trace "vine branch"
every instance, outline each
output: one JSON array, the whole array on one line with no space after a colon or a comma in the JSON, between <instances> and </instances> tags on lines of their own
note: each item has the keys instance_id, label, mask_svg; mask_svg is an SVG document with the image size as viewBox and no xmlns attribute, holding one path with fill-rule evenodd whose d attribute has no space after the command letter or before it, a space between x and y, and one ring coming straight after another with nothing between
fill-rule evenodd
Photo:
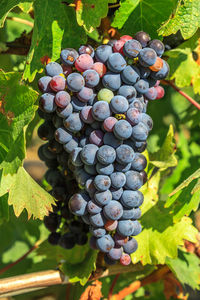
<instances>
[{"instance_id":1,"label":"vine branch","mask_svg":"<svg viewBox=\"0 0 200 300\"><path fill-rule=\"evenodd\" d=\"M180 94L185 98L198 109L200 110L200 104L194 100L194 99L184 92L173 83L172 81L168 80L163 80L163 82L167 84L168 85L169 85Z\"/></svg>"},{"instance_id":2,"label":"vine branch","mask_svg":"<svg viewBox=\"0 0 200 300\"><path fill-rule=\"evenodd\" d=\"M7 278L3 279L0 279L0 295L9 296L15 296L13 295L29 292L31 288L32 291L48 287L49 286L60 284L68 284L69 280L61 271L57 270L48 270L46 271L36 272L28 274L20 275ZM138 271L143 269L143 267L139 262L138 264L125 267L121 265L116 265L112 266L108 269L104 267L101 271L99 270L95 271L92 275L89 280L92 281L95 279L123 273Z\"/></svg>"}]
</instances>

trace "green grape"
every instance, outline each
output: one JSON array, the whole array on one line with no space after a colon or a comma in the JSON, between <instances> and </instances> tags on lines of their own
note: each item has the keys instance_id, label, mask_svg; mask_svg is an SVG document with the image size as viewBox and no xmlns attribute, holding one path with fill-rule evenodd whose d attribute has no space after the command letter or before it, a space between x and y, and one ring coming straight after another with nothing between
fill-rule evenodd
<instances>
[{"instance_id":1,"label":"green grape","mask_svg":"<svg viewBox=\"0 0 200 300\"><path fill-rule=\"evenodd\" d=\"M102 89L98 92L98 93L97 97L99 101L105 101L109 103L110 103L111 100L114 96L113 92L111 90L104 88Z\"/></svg>"}]
</instances>

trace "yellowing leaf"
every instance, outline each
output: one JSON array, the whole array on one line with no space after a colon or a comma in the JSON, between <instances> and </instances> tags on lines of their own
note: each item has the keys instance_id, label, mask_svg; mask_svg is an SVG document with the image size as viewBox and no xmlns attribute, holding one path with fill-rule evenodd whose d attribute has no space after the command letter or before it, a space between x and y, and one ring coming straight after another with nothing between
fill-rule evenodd
<instances>
[{"instance_id":1,"label":"yellowing leaf","mask_svg":"<svg viewBox=\"0 0 200 300\"><path fill-rule=\"evenodd\" d=\"M163 208L156 205L154 207L144 214L141 220L141 223L143 227L143 231L139 235L135 237L138 242L138 248L136 252L131 255L133 263L136 263L140 261L143 265L150 264L164 264L167 257L176 258L178 253L178 247L184 244L184 238L192 242L196 242L197 229L192 225L192 220L187 217L183 217L177 224L173 224L173 216L169 214L168 210Z\"/></svg>"},{"instance_id":2,"label":"yellowing leaf","mask_svg":"<svg viewBox=\"0 0 200 300\"><path fill-rule=\"evenodd\" d=\"M33 218L43 219L44 215L48 215L49 211L52 211L52 205L55 203L53 197L37 184L25 170L23 167L20 167L17 172L17 173L12 176L10 174L2 176L1 180L0 193L1 195L6 192L9 192L8 204L13 206L14 211L17 218L25 208L27 212L29 220L33 215ZM8 188L5 192L5 185Z\"/></svg>"}]
</instances>

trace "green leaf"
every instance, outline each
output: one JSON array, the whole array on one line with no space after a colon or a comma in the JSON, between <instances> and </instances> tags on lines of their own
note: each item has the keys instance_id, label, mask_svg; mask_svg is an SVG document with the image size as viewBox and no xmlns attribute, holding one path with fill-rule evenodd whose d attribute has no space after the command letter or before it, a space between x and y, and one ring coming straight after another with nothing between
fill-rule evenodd
<instances>
[{"instance_id":1,"label":"green leaf","mask_svg":"<svg viewBox=\"0 0 200 300\"><path fill-rule=\"evenodd\" d=\"M60 261L64 261L60 267L60 268L65 274L65 275L69 277L69 281L74 283L79 281L83 285L87 283L89 277L92 271L95 270L95 264L98 252L90 249L88 243L83 246L75 246L73 249L69 250L64 249L59 246L54 246L50 245L46 240L37 250L38 255L43 255L49 260L53 260L58 262L56 263L60 263Z\"/></svg>"},{"instance_id":2,"label":"green leaf","mask_svg":"<svg viewBox=\"0 0 200 300\"><path fill-rule=\"evenodd\" d=\"M178 280L179 280L181 284L185 285L189 285L193 290L198 289L199 291L200 277L200 263L199 259L196 255L192 253L188 253L180 251L179 250L179 254L176 259L172 259L168 258L166 262L166 263L175 275Z\"/></svg>"},{"instance_id":3,"label":"green leaf","mask_svg":"<svg viewBox=\"0 0 200 300\"><path fill-rule=\"evenodd\" d=\"M186 187L194 180L200 177L200 168L198 169L191 175L178 186L169 196L171 196L175 194L179 191ZM199 181L198 184L198 188L193 187L195 188L192 191L192 195L195 191L196 193L199 189Z\"/></svg>"},{"instance_id":4,"label":"green leaf","mask_svg":"<svg viewBox=\"0 0 200 300\"><path fill-rule=\"evenodd\" d=\"M173 214L173 218L174 222L175 222L179 221L185 214L185 216L189 216L192 211L196 211L198 209L200 201L200 180L195 180L200 177L200 169L196 171L179 185L169 196L170 196L167 200L165 207L171 207L170 209L170 213Z\"/></svg>"},{"instance_id":5,"label":"green leaf","mask_svg":"<svg viewBox=\"0 0 200 300\"><path fill-rule=\"evenodd\" d=\"M76 264L68 262L62 264L61 269L68 277L69 275L69 281L73 283L78 282L80 282L81 285L85 285L87 282L91 274L96 268L96 260L98 252L90 249L87 253L84 259L81 263Z\"/></svg>"},{"instance_id":6,"label":"green leaf","mask_svg":"<svg viewBox=\"0 0 200 300\"><path fill-rule=\"evenodd\" d=\"M9 11L13 9L13 8L21 3L28 2L32 2L32 0L1 0L0 3L0 27L3 27L5 19L6 19L7 15L9 12Z\"/></svg>"},{"instance_id":7,"label":"green leaf","mask_svg":"<svg viewBox=\"0 0 200 300\"><path fill-rule=\"evenodd\" d=\"M169 198L167 200L165 207L170 207L170 212L173 216L173 221L176 222L180 220L183 216L188 216L190 215L192 211L196 211L199 207L200 199L200 190L196 192L193 194L192 192L195 186L195 182L193 182L186 188L176 193L176 194Z\"/></svg>"},{"instance_id":8,"label":"green leaf","mask_svg":"<svg viewBox=\"0 0 200 300\"><path fill-rule=\"evenodd\" d=\"M6 266L6 265L15 261L25 254L27 250L31 249L36 242L46 239L49 233L42 222L38 220L27 220L26 213L22 213L20 217L16 218L11 207L10 208L9 212L10 214L10 218L8 222L2 223L0 227L1 231L1 235L0 252L1 253L0 268L1 269ZM29 269L38 261L42 261L43 257L37 254L36 251L34 251L21 261L1 275L1 277L6 277L18 275L27 274ZM45 265L45 261L43 261L43 265ZM54 263L54 269L56 266ZM46 269L48 269L48 265Z\"/></svg>"},{"instance_id":9,"label":"green leaf","mask_svg":"<svg viewBox=\"0 0 200 300\"><path fill-rule=\"evenodd\" d=\"M191 155L194 159L194 161L198 161L196 156L194 152L193 154L191 151L191 146L189 145L189 141L186 137L183 131L182 133L182 130L179 134L179 140L177 146L177 155L179 158L177 167L173 170L173 172L170 176L166 178L162 187L161 190L162 195L166 195L166 199L168 196L179 183L183 181L185 177L189 176L191 172L191 168L193 164L191 166ZM200 151L200 147L199 146L198 152Z\"/></svg>"},{"instance_id":10,"label":"green leaf","mask_svg":"<svg viewBox=\"0 0 200 300\"><path fill-rule=\"evenodd\" d=\"M200 93L200 89L198 85L199 81L200 71L200 67L195 61L193 58L192 50L189 48L183 49L179 48L166 52L169 57L168 62L170 66L170 79L175 79L175 84L180 87L183 87L190 86L192 82L193 84L194 91Z\"/></svg>"},{"instance_id":11,"label":"green leaf","mask_svg":"<svg viewBox=\"0 0 200 300\"><path fill-rule=\"evenodd\" d=\"M0 97L1 101L0 102L1 106L0 113L0 169L4 168L4 174L13 173L17 171L18 167L22 165L22 162L25 156L25 140L24 136L25 126L33 119L35 111L37 107L34 104L37 98L38 93L26 85L21 80L21 74L16 72L5 73L2 71L0 71L0 87L1 85Z\"/></svg>"},{"instance_id":12,"label":"green leaf","mask_svg":"<svg viewBox=\"0 0 200 300\"><path fill-rule=\"evenodd\" d=\"M164 264L167 257L173 258L177 257L178 246L183 245L185 239L195 242L196 238L197 230L192 225L192 220L187 217L183 217L178 223L174 224L173 220L173 216L167 208L164 208L164 202L158 201L158 191L160 180L160 172L158 172L154 175L153 175L147 183L141 190L144 194L144 202L141 208L142 213L141 224L143 228L142 232L137 236L135 237L138 242L138 250L132 254L132 261L134 264L140 262L144 265L149 264Z\"/></svg>"},{"instance_id":13,"label":"green leaf","mask_svg":"<svg viewBox=\"0 0 200 300\"><path fill-rule=\"evenodd\" d=\"M161 148L156 152L150 155L150 163L157 167L158 168L162 169L162 170L167 168L176 166L177 164L177 160L174 154L175 152L174 134L173 127L171 124L170 127L164 142Z\"/></svg>"},{"instance_id":14,"label":"green leaf","mask_svg":"<svg viewBox=\"0 0 200 300\"><path fill-rule=\"evenodd\" d=\"M139 4L140 0L125 0L120 2L120 8L117 10L116 11L114 19L112 23L112 26L121 29L129 17L130 15L137 6Z\"/></svg>"},{"instance_id":15,"label":"green leaf","mask_svg":"<svg viewBox=\"0 0 200 300\"><path fill-rule=\"evenodd\" d=\"M25 2L25 3L21 3L18 5L21 10L26 13L28 13L32 7L32 3L33 1L30 1L31 3L27 3L28 1Z\"/></svg>"},{"instance_id":16,"label":"green leaf","mask_svg":"<svg viewBox=\"0 0 200 300\"><path fill-rule=\"evenodd\" d=\"M34 130L37 130L39 126L43 123L43 120L40 118L38 113L36 113L34 118L29 124L27 127L26 132L26 144L28 148L30 146L32 142L32 138L33 136Z\"/></svg>"},{"instance_id":17,"label":"green leaf","mask_svg":"<svg viewBox=\"0 0 200 300\"><path fill-rule=\"evenodd\" d=\"M138 242L138 250L132 254L132 260L134 264L141 261L143 265L150 264L164 264L167 257L176 258L178 253L178 247L184 244L184 238L192 242L196 242L196 238L197 230L192 224L192 220L187 217L183 217L177 224L173 224L173 216L169 214L169 210L165 209L160 205L156 205L143 215L141 222L143 230L139 235L135 237Z\"/></svg>"},{"instance_id":18,"label":"green leaf","mask_svg":"<svg viewBox=\"0 0 200 300\"><path fill-rule=\"evenodd\" d=\"M200 4L199 0L179 0L178 3L175 13L172 13L172 14L167 22L162 25L158 31L160 36L161 35L166 36L173 34L175 34L179 29L184 39L187 39L194 35L200 25Z\"/></svg>"},{"instance_id":19,"label":"green leaf","mask_svg":"<svg viewBox=\"0 0 200 300\"><path fill-rule=\"evenodd\" d=\"M85 30L89 32L92 32L95 28L99 26L102 18L106 17L108 12L108 3L111 1L107 0L96 1L92 0L81 0L80 3L79 7L77 7L76 12L77 21L80 26L84 26Z\"/></svg>"},{"instance_id":20,"label":"green leaf","mask_svg":"<svg viewBox=\"0 0 200 300\"><path fill-rule=\"evenodd\" d=\"M53 61L57 60L60 56L61 49L68 47L73 47L77 48L81 43L86 43L86 35L84 29L77 25L76 19L75 12L74 8L68 6L60 0L35 0L33 5L34 9L34 27L31 46L27 59L26 66L23 77L32 82L37 72L42 72L43 66L40 59L46 56L50 57Z\"/></svg>"},{"instance_id":21,"label":"green leaf","mask_svg":"<svg viewBox=\"0 0 200 300\"><path fill-rule=\"evenodd\" d=\"M4 222L10 221L9 220L9 213L8 198L8 194L6 194L0 197L0 225Z\"/></svg>"},{"instance_id":22,"label":"green leaf","mask_svg":"<svg viewBox=\"0 0 200 300\"><path fill-rule=\"evenodd\" d=\"M25 170L23 167L20 167L17 172L17 173L11 176L10 174L2 176L1 180L0 191L0 195L2 195L6 192L9 192L8 204L13 206L14 211L17 218L25 208L28 214L28 219L30 219L32 215L34 219L38 218L42 220L45 215L48 215L49 211L53 211L51 205L55 204L53 197L37 184Z\"/></svg>"},{"instance_id":23,"label":"green leaf","mask_svg":"<svg viewBox=\"0 0 200 300\"><path fill-rule=\"evenodd\" d=\"M130 34L134 35L138 31L143 30L149 33L152 38L158 37L156 31L163 21L165 21L167 16L169 16L173 8L175 0L167 0L169 1L161 0L148 0L144 1L132 0L127 0L125 1L121 1L121 5L118 11L116 11L115 17L112 26L116 27L121 29L122 34Z\"/></svg>"}]
</instances>

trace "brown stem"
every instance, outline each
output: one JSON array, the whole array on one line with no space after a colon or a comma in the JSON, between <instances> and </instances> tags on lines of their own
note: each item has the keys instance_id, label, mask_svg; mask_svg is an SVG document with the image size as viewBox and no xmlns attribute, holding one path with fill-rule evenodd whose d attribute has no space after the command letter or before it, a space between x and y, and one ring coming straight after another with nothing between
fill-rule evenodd
<instances>
[{"instance_id":1,"label":"brown stem","mask_svg":"<svg viewBox=\"0 0 200 300\"><path fill-rule=\"evenodd\" d=\"M33 251L37 248L38 248L38 247L41 242L42 241L39 241L30 249L22 256L14 262L11 263L6 266L0 270L0 275L2 274L14 266L20 262L25 258Z\"/></svg>"},{"instance_id":2,"label":"brown stem","mask_svg":"<svg viewBox=\"0 0 200 300\"><path fill-rule=\"evenodd\" d=\"M30 26L32 29L34 26L35 25L31 22L27 20L16 17L7 17L7 19L20 23Z\"/></svg>"},{"instance_id":3,"label":"brown stem","mask_svg":"<svg viewBox=\"0 0 200 300\"><path fill-rule=\"evenodd\" d=\"M180 94L184 97L192 104L198 109L200 110L200 104L197 102L187 94L184 92L180 90L181 89L177 87L172 81L168 80L163 80L163 82L169 85Z\"/></svg>"},{"instance_id":4,"label":"brown stem","mask_svg":"<svg viewBox=\"0 0 200 300\"><path fill-rule=\"evenodd\" d=\"M109 290L108 296L108 300L110 300L111 299L114 288L120 275L120 273L116 274L116 275L113 281Z\"/></svg>"},{"instance_id":5,"label":"brown stem","mask_svg":"<svg viewBox=\"0 0 200 300\"><path fill-rule=\"evenodd\" d=\"M70 292L71 286L69 283L66 287L66 300L69 300L70 298Z\"/></svg>"}]
</instances>

